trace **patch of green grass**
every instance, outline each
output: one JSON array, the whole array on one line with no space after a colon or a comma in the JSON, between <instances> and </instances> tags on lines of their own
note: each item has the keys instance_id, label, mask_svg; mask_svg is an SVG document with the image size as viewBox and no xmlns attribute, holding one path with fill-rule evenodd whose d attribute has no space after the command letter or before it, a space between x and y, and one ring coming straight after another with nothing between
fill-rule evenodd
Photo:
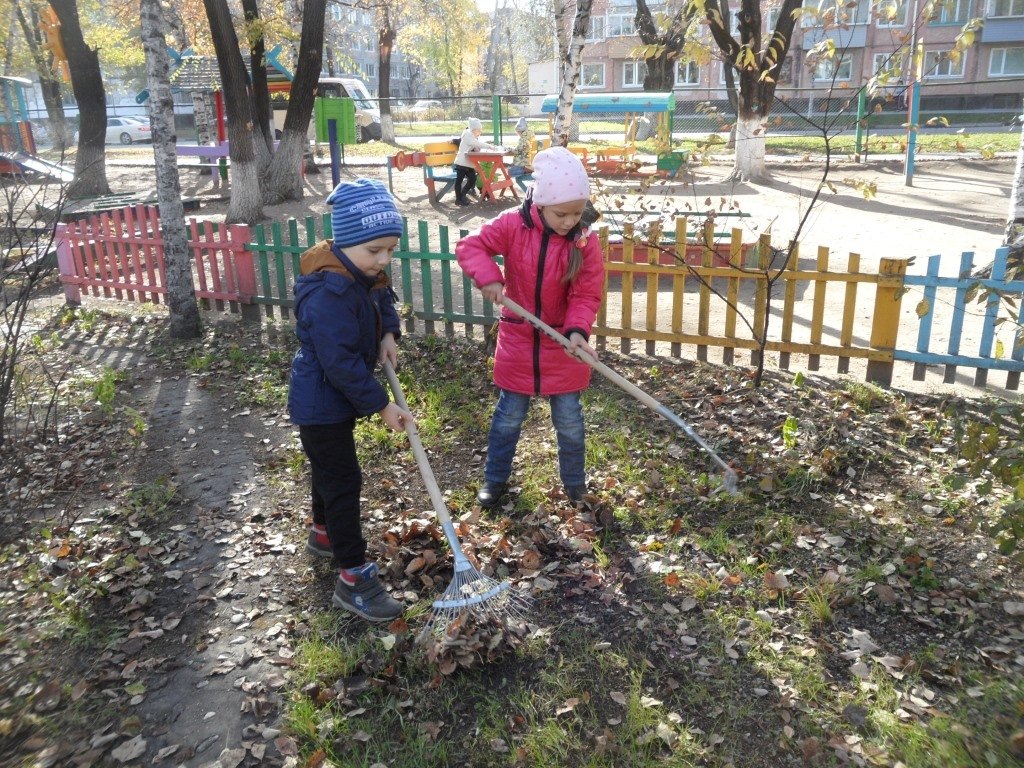
<instances>
[{"instance_id":1,"label":"patch of green grass","mask_svg":"<svg viewBox=\"0 0 1024 768\"><path fill-rule=\"evenodd\" d=\"M124 496L124 504L134 513L144 519L153 520L158 520L164 517L175 503L178 491L177 487L168 477L161 477L154 480L137 485L129 489Z\"/></svg>"},{"instance_id":2,"label":"patch of green grass","mask_svg":"<svg viewBox=\"0 0 1024 768\"><path fill-rule=\"evenodd\" d=\"M218 357L216 353L212 352L194 352L188 355L186 359L186 365L189 371L196 373L209 372L218 361Z\"/></svg>"},{"instance_id":3,"label":"patch of green grass","mask_svg":"<svg viewBox=\"0 0 1024 768\"><path fill-rule=\"evenodd\" d=\"M865 383L853 381L844 382L844 387L851 401L864 413L869 413L876 408L888 402L891 396L879 387L871 383Z\"/></svg>"},{"instance_id":4,"label":"patch of green grass","mask_svg":"<svg viewBox=\"0 0 1024 768\"><path fill-rule=\"evenodd\" d=\"M894 714L896 706L873 708L871 720L874 731L869 741L884 746L892 758L916 768L975 768L979 766L1010 766L1018 764L1020 757L1013 753L1012 735L1020 728L1020 702L1024 700L1024 684L1018 679L999 679L986 674L976 685L969 685L970 694L958 697L957 703L943 707L943 715L924 719L913 718L905 722ZM893 703L899 705L895 695Z\"/></svg>"}]
</instances>

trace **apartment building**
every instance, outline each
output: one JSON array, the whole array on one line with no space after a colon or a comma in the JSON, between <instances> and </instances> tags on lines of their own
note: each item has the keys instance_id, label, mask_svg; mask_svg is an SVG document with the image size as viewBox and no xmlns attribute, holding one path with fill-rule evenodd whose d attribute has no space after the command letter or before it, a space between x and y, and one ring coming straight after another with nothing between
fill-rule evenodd
<instances>
[{"instance_id":1,"label":"apartment building","mask_svg":"<svg viewBox=\"0 0 1024 768\"><path fill-rule=\"evenodd\" d=\"M853 92L881 70L894 70L886 88L899 102L909 78L909 62L895 54L916 36L925 49L922 108L1012 110L1019 109L1024 91L1024 0L949 0L937 8L930 18L913 23L915 9L924 7L924 0L877 0L873 2L839 3L846 23L825 27L809 19L797 25L789 53L778 79L778 95L788 98L820 99L837 90ZM583 54L580 92L643 90L645 65L631 56L640 41L634 29L635 0L594 0L590 31ZM699 34L711 52L710 60L677 63L674 87L677 102L726 100L724 65L705 26ZM964 24L975 17L984 20L972 46L959 59L948 54ZM766 39L778 20L778 2L762 2L762 18ZM815 61L810 52L824 38L833 39L837 55L831 60ZM819 0L822 9L835 5L836 0ZM738 36L735 18L732 31Z\"/></svg>"}]
</instances>

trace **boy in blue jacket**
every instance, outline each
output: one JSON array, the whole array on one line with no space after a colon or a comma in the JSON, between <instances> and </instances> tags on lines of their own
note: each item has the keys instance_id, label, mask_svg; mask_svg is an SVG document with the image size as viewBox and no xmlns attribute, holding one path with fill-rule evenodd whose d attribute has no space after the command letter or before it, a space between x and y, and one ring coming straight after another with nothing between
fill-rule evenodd
<instances>
[{"instance_id":1,"label":"boy in blue jacket","mask_svg":"<svg viewBox=\"0 0 1024 768\"><path fill-rule=\"evenodd\" d=\"M387 360L395 366L400 327L385 269L403 232L403 222L392 197L381 183L367 179L340 183L326 200L332 207L333 240L321 242L302 255L295 289L296 334L301 345L292 363L288 402L291 419L299 428L300 440L311 466L313 527L306 548L316 554L334 557L340 567L332 603L372 621L389 621L403 614L403 605L388 594L378 578L378 565L365 559L367 545L362 536L360 517L361 473L355 446L354 429L356 419L378 413L391 430L402 431L413 416L389 400L388 393L372 374L377 363Z\"/></svg>"}]
</instances>

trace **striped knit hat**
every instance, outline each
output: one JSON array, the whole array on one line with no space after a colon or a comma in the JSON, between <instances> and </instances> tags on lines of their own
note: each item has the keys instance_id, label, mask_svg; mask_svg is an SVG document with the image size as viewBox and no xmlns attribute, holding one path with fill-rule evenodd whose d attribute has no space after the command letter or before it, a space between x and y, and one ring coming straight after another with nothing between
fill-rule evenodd
<instances>
[{"instance_id":1,"label":"striped knit hat","mask_svg":"<svg viewBox=\"0 0 1024 768\"><path fill-rule=\"evenodd\" d=\"M382 183L371 179L360 178L352 182L341 182L325 201L332 206L332 227L334 243L341 248L357 245L386 236L400 237L403 232L403 220L397 209L394 199Z\"/></svg>"}]
</instances>

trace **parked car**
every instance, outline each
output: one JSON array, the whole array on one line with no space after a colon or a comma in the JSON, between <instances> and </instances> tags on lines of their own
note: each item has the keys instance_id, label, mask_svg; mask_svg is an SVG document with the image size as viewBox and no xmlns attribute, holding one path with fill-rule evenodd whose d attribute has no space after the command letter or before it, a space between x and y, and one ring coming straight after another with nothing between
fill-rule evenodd
<instances>
[{"instance_id":1,"label":"parked car","mask_svg":"<svg viewBox=\"0 0 1024 768\"><path fill-rule=\"evenodd\" d=\"M107 127L105 137L105 144L119 143L123 145L130 145L138 141L152 141L151 129L148 120L139 117L127 116L107 117ZM79 131L75 130L72 141L77 144L79 140Z\"/></svg>"},{"instance_id":2,"label":"parked car","mask_svg":"<svg viewBox=\"0 0 1024 768\"><path fill-rule=\"evenodd\" d=\"M141 118L127 116L107 117L106 144L118 142L124 145L129 145L137 141L152 141L150 124Z\"/></svg>"},{"instance_id":3,"label":"parked car","mask_svg":"<svg viewBox=\"0 0 1024 768\"><path fill-rule=\"evenodd\" d=\"M415 119L428 118L435 117L439 118L443 116L444 106L441 101L425 99L426 100L417 100L412 106L407 109L408 114Z\"/></svg>"}]
</instances>

